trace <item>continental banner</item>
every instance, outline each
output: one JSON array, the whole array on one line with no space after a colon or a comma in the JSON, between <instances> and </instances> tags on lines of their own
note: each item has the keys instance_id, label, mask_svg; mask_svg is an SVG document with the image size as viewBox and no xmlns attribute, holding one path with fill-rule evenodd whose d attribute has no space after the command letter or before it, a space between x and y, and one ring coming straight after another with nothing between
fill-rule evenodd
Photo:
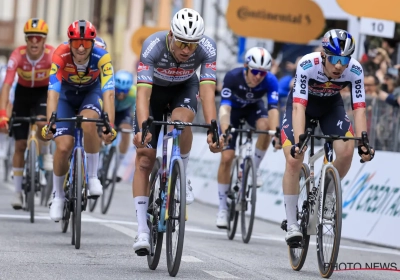
<instances>
[{"instance_id":1,"label":"continental banner","mask_svg":"<svg viewBox=\"0 0 400 280\"><path fill-rule=\"evenodd\" d=\"M249 1L235 0L230 0L226 14L226 18L229 26L235 34L246 37L266 38L281 42L303 44L319 37L324 29L325 23L325 19L319 6L311 0L278 0Z\"/></svg>"},{"instance_id":2,"label":"continental banner","mask_svg":"<svg viewBox=\"0 0 400 280\"><path fill-rule=\"evenodd\" d=\"M400 1L386 0L381 0L377 1L373 0L337 0L337 2L342 9L346 12L354 16L372 18L387 20L398 22L400 22L399 12L400 6Z\"/></svg>"}]
</instances>

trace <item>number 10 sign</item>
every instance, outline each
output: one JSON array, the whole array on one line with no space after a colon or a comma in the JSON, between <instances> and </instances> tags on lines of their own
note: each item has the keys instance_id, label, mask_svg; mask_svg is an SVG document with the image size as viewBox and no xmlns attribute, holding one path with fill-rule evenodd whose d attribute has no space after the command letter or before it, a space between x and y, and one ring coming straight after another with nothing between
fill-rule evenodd
<instances>
[{"instance_id":1,"label":"number 10 sign","mask_svg":"<svg viewBox=\"0 0 400 280\"><path fill-rule=\"evenodd\" d=\"M388 38L392 38L394 37L395 27L395 22L391 21L378 19L361 17L360 24L360 33L373 36L383 37Z\"/></svg>"}]
</instances>

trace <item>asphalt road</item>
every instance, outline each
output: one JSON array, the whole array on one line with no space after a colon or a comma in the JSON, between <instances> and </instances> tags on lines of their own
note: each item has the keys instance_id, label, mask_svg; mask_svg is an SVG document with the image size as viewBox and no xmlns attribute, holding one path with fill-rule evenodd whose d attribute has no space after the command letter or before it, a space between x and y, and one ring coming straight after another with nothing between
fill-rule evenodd
<instances>
[{"instance_id":1,"label":"asphalt road","mask_svg":"<svg viewBox=\"0 0 400 280\"><path fill-rule=\"evenodd\" d=\"M158 268L154 272L147 267L147 258L136 256L132 248L133 241L137 227L133 201L129 183L118 184L108 215L102 215L99 210L99 204L93 213L83 212L81 249L77 250L71 244L71 232L61 233L60 224L50 221L47 208L39 205L39 199L36 200L36 219L34 225L29 222L28 212L12 210L11 203L13 185L1 182L0 187L0 279L49 279L53 280L66 279L159 279L169 277L164 248ZM215 223L217 209L213 206L196 203L188 206L188 215L182 263L177 278L184 279L321 279L318 268L314 235L311 243L306 263L300 272L293 271L289 265L287 245L284 241L284 233L277 224L256 220L252 238L249 244L242 243L239 229L234 240L228 240L226 232L216 228ZM382 248L347 240L342 240L338 263L357 262L363 265L367 263L393 263L400 271L400 250ZM400 279L400 272L386 271L336 271L330 279Z\"/></svg>"}]
</instances>

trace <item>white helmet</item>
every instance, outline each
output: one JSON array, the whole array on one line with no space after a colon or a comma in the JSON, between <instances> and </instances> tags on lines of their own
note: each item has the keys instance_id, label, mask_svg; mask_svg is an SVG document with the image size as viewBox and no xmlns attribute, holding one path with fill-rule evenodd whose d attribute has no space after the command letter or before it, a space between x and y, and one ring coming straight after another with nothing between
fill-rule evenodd
<instances>
[{"instance_id":1,"label":"white helmet","mask_svg":"<svg viewBox=\"0 0 400 280\"><path fill-rule=\"evenodd\" d=\"M261 70L265 70L267 71L271 69L272 63L272 58L269 52L265 49L261 47L253 47L246 52L245 57L245 61L251 69L252 68Z\"/></svg>"},{"instance_id":2,"label":"white helmet","mask_svg":"<svg viewBox=\"0 0 400 280\"><path fill-rule=\"evenodd\" d=\"M171 21L171 30L173 34L177 37L181 39L190 40L200 40L204 33L205 28L204 27L204 23L203 19L198 12L188 8L185 8L178 11L173 17Z\"/></svg>"}]
</instances>

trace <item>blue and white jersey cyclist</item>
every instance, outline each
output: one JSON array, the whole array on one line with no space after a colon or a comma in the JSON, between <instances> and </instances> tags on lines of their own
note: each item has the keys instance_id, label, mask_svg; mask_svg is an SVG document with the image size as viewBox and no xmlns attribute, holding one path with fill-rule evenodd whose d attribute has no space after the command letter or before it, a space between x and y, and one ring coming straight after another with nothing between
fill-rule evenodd
<instances>
[{"instance_id":1,"label":"blue and white jersey cyclist","mask_svg":"<svg viewBox=\"0 0 400 280\"><path fill-rule=\"evenodd\" d=\"M275 75L269 72L272 65L272 58L270 54L265 48L255 47L248 50L245 55L245 63L243 67L236 68L226 73L223 83L223 88L221 92L221 105L219 111L219 116L222 132L223 134L230 124L235 128L239 127L240 119L245 118L249 125L259 130L272 130L279 126L278 93L278 81ZM237 133L234 133L229 143L224 149L221 155L221 160L218 172L218 192L220 201L216 224L218 228L227 228L227 208L226 199L230 184L230 173L231 165L235 155L235 150ZM257 141L254 156L255 166L257 170L257 185L261 187L262 181L260 177L259 166L265 155L271 139L269 135L259 134ZM268 104L266 108L263 100L264 95L267 97ZM280 141L275 141L278 145Z\"/></svg>"},{"instance_id":2,"label":"blue and white jersey cyclist","mask_svg":"<svg viewBox=\"0 0 400 280\"><path fill-rule=\"evenodd\" d=\"M283 179L283 189L288 231L285 238L286 242L300 242L302 237L297 220L297 209L299 194L299 175L304 158L304 154L299 155L299 135L303 134L311 119L317 119L324 135L354 136L360 137L362 132L367 130L363 68L359 62L351 57L355 49L355 43L353 38L346 30L334 29L327 32L322 39L323 52L314 52L306 55L298 62L293 90L288 97L285 115L282 122L281 139L286 161L286 167ZM344 178L350 168L354 151L354 141L335 141L333 145L336 157L333 164L338 171L340 178ZM334 215L335 195L333 184L327 183L327 191L323 213L323 219L332 220ZM346 113L340 91L347 86L351 87L352 106L356 132L354 132L351 122ZM358 153L364 161L371 161L375 152L371 150L372 155L367 154L367 149L358 143Z\"/></svg>"}]
</instances>

